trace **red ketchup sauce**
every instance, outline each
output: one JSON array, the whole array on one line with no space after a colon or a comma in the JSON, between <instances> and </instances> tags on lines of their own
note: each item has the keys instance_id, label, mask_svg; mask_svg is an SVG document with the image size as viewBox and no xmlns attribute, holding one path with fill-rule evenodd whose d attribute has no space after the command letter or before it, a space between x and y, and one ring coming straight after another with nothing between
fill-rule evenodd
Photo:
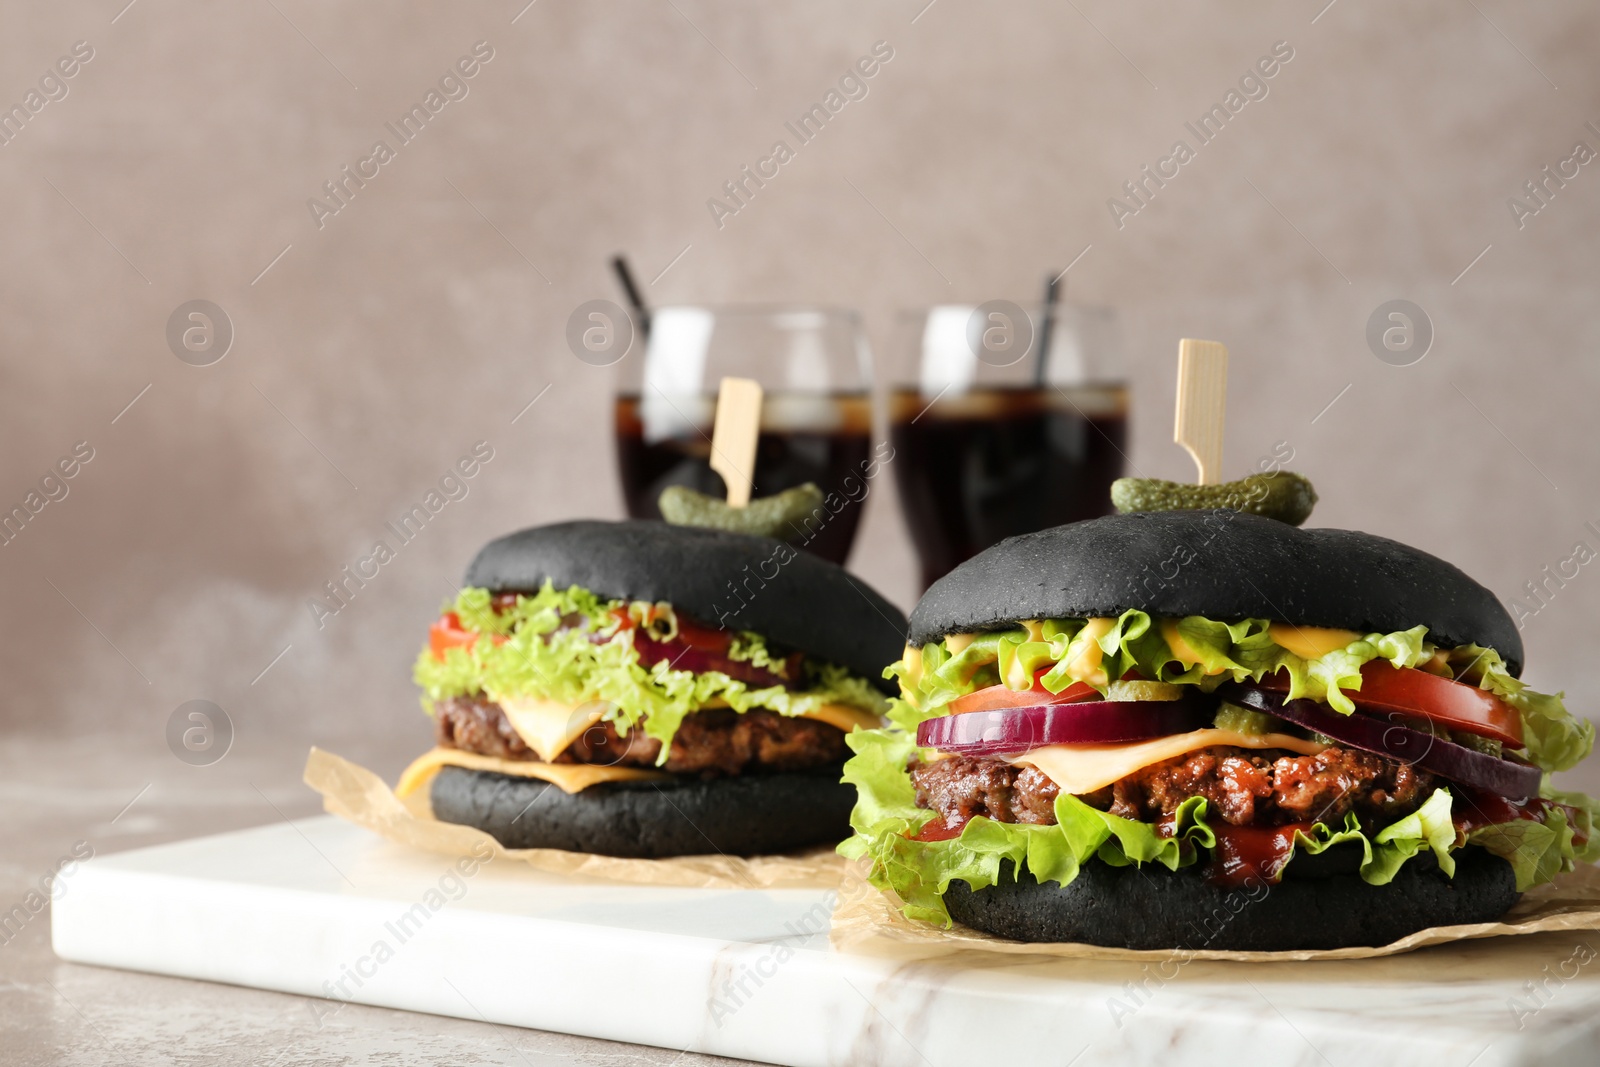
<instances>
[{"instance_id":1,"label":"red ketchup sauce","mask_svg":"<svg viewBox=\"0 0 1600 1067\"><path fill-rule=\"evenodd\" d=\"M1458 787L1452 813L1454 823L1459 834L1464 835L1482 827L1511 822L1521 819L1541 820L1547 812L1554 808L1561 808L1570 826L1574 827L1574 844L1580 847L1587 843L1587 837L1578 832L1577 813L1576 809L1541 798L1509 799L1488 792Z\"/></svg>"},{"instance_id":2,"label":"red ketchup sauce","mask_svg":"<svg viewBox=\"0 0 1600 1067\"><path fill-rule=\"evenodd\" d=\"M959 836L969 820L963 819L953 826L947 824L943 818L937 816L921 828L917 833L909 835L910 839L923 842L935 842L953 839Z\"/></svg>"},{"instance_id":3,"label":"red ketchup sauce","mask_svg":"<svg viewBox=\"0 0 1600 1067\"><path fill-rule=\"evenodd\" d=\"M1206 879L1216 885L1238 887L1257 880L1272 884L1277 882L1289 860L1297 831L1302 830L1308 833L1314 824L1307 822L1275 827L1236 826L1226 823L1212 824L1217 844L1202 870Z\"/></svg>"}]
</instances>

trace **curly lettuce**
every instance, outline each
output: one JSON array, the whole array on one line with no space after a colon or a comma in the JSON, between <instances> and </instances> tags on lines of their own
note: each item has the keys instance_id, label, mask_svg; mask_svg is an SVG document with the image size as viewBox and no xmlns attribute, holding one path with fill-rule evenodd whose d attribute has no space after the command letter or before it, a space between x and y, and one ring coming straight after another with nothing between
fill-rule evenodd
<instances>
[{"instance_id":1,"label":"curly lettuce","mask_svg":"<svg viewBox=\"0 0 1600 1067\"><path fill-rule=\"evenodd\" d=\"M675 669L665 660L647 668L640 661L624 617L647 629L654 638L668 639L676 635L676 620L669 605L603 599L578 586L557 590L549 581L539 591L497 611L487 590L467 587L444 610L456 613L464 629L480 635L469 647L450 647L440 656L425 648L414 662L413 678L423 691L423 707L431 714L436 700L487 693L497 698L538 698L573 705L599 700L607 706L603 717L625 732L636 727L662 744L660 762L666 762L669 745L685 716L708 706L726 706L741 714L757 707L787 716L807 715L829 704L842 704L881 715L888 702L870 683L833 664L807 661L808 675L804 689L752 685L717 671L697 672ZM772 655L759 635L743 631L735 636L729 658L761 667L780 665L783 657Z\"/></svg>"},{"instance_id":2,"label":"curly lettuce","mask_svg":"<svg viewBox=\"0 0 1600 1067\"><path fill-rule=\"evenodd\" d=\"M918 806L906 764L918 751L911 736L899 729L856 731L846 739L855 754L845 765L844 780L856 786L859 799L850 819L855 834L838 848L848 858L868 858L870 884L898 895L907 918L949 926L952 922L942 899L951 882L959 879L978 889L994 885L1005 876L1005 863L1038 879L1068 885L1091 857L1115 866L1158 863L1172 871L1197 863L1216 843L1204 798L1191 797L1181 803L1162 833L1156 826L1100 811L1063 792L1055 802L1056 825L1001 823L982 816L971 819L956 837L936 842L912 839L936 814ZM1369 834L1350 813L1340 825L1318 824L1295 835L1291 853L1317 854L1350 841L1362 846L1361 878L1372 885L1391 882L1405 863L1421 853L1431 854L1445 873L1453 876L1457 849L1478 844L1512 864L1519 892L1600 856L1600 844L1591 833L1596 803L1579 795L1550 792L1552 800L1575 807L1579 825L1574 827L1561 807L1551 807L1542 820L1523 820L1480 828L1460 836L1452 819L1453 796L1442 786L1411 814ZM895 701L894 713L904 716L903 701Z\"/></svg>"},{"instance_id":3,"label":"curly lettuce","mask_svg":"<svg viewBox=\"0 0 1600 1067\"><path fill-rule=\"evenodd\" d=\"M1521 712L1526 752L1530 761L1547 771L1569 770L1591 753L1596 729L1592 722L1578 720L1565 709L1562 692L1553 695L1536 692L1510 673L1497 651L1475 645L1464 645L1449 650L1448 658L1458 677L1493 693Z\"/></svg>"},{"instance_id":4,"label":"curly lettuce","mask_svg":"<svg viewBox=\"0 0 1600 1067\"><path fill-rule=\"evenodd\" d=\"M1289 677L1289 699L1310 698L1346 715L1356 711L1348 693L1360 691L1363 665L1382 658L1398 668L1448 669L1459 678L1495 693L1522 713L1527 759L1546 771L1567 770L1591 754L1595 725L1570 715L1560 696L1537 693L1511 675L1496 651L1471 645L1442 649L1427 640L1426 626L1385 634L1371 633L1315 658L1304 658L1276 643L1269 619L1221 622L1198 616L1162 620L1133 609L1114 619L1033 621L1007 630L950 637L911 650L884 674L898 679L907 703L893 714L901 728L912 729L919 720L940 715L951 700L985 686L1003 684L1018 690L1030 688L1036 679L1054 694L1081 680L1101 691L1132 669L1148 680L1195 685L1209 692L1225 681L1256 681L1282 670Z\"/></svg>"}]
</instances>

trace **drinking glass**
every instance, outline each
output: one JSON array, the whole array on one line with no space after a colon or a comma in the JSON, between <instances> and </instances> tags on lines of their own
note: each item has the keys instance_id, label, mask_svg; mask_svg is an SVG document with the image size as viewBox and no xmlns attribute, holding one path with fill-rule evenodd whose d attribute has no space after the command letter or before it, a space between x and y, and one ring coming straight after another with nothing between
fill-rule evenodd
<instances>
[{"instance_id":1,"label":"drinking glass","mask_svg":"<svg viewBox=\"0 0 1600 1067\"><path fill-rule=\"evenodd\" d=\"M724 375L754 379L765 389L751 495L764 497L810 481L842 502L805 547L841 565L848 556L860 518L861 486L870 448L872 363L858 314L852 310L809 307L679 307L658 308L650 316L649 338L642 359L627 360L614 408L619 469L628 514L635 518L659 518L658 497L667 486L682 485L720 498L725 492L724 480L708 465L718 389ZM848 493L844 480L854 472L856 493Z\"/></svg>"},{"instance_id":2,"label":"drinking glass","mask_svg":"<svg viewBox=\"0 0 1600 1067\"><path fill-rule=\"evenodd\" d=\"M888 403L898 496L920 560L924 588L963 561L1007 537L1111 513L1110 484L1123 473L1128 403L1115 313L1109 308L1068 305L1023 307L1005 300L979 305L946 305L900 315L897 332L897 375Z\"/></svg>"}]
</instances>

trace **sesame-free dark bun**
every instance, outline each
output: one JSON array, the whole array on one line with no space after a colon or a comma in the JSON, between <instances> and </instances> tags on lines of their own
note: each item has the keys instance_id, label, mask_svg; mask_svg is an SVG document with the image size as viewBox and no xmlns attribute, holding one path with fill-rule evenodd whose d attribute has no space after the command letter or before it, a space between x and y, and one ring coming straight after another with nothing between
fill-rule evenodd
<instances>
[{"instance_id":1,"label":"sesame-free dark bun","mask_svg":"<svg viewBox=\"0 0 1600 1067\"><path fill-rule=\"evenodd\" d=\"M725 778L601 783L573 795L541 780L446 766L433 779L430 798L435 818L487 831L507 848L550 848L635 858L656 858L717 853L742 856L774 854L817 845L834 845L850 835L849 816L855 800L855 788L841 782L842 764L809 772L735 776Z\"/></svg>"},{"instance_id":2,"label":"sesame-free dark bun","mask_svg":"<svg viewBox=\"0 0 1600 1067\"><path fill-rule=\"evenodd\" d=\"M752 631L776 643L842 666L891 694L895 687L881 678L883 668L900 657L907 623L902 613L868 585L830 562L776 540L652 521L576 521L521 530L487 543L467 568L464 584L496 591L535 591L548 579L560 589L575 584L605 598L666 602L702 622L727 629Z\"/></svg>"},{"instance_id":3,"label":"sesame-free dark bun","mask_svg":"<svg viewBox=\"0 0 1600 1067\"><path fill-rule=\"evenodd\" d=\"M1302 625L1387 633L1425 624L1430 640L1445 647L1473 643L1497 650L1513 673L1521 673L1524 648L1513 619L1492 593L1456 567L1430 554L1386 538L1355 531L1296 528L1268 518L1224 510L1121 514L1057 527L1007 539L966 562L933 584L911 614L910 642L917 647L952 633L1001 629L1029 619L1115 616L1131 608L1162 616L1201 615L1220 620L1260 618Z\"/></svg>"},{"instance_id":4,"label":"sesame-free dark bun","mask_svg":"<svg viewBox=\"0 0 1600 1067\"><path fill-rule=\"evenodd\" d=\"M1295 876L1301 862L1322 857L1296 857L1277 886L1258 881L1235 889L1211 884L1196 865L1173 872L1157 865L1114 867L1092 858L1067 886L1037 882L1029 872L975 892L966 882L952 882L943 899L952 917L966 926L1007 939L1034 942L1074 942L1133 949L1279 951L1385 945L1428 927L1491 922L1503 915L1518 899L1511 864L1475 846L1455 852L1455 877L1446 877L1428 858L1412 858L1387 885L1369 886L1353 871L1310 877Z\"/></svg>"}]
</instances>

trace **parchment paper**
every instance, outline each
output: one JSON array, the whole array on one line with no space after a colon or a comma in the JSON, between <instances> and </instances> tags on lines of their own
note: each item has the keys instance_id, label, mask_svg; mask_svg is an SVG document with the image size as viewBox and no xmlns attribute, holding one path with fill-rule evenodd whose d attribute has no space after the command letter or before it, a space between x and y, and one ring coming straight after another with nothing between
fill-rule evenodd
<instances>
[{"instance_id":1,"label":"parchment paper","mask_svg":"<svg viewBox=\"0 0 1600 1067\"><path fill-rule=\"evenodd\" d=\"M312 747L304 771L304 782L323 796L326 811L395 842L460 859L488 844L497 858L520 861L542 871L649 885L712 888L835 888L839 883L845 862L829 848L818 848L795 854L753 858L712 855L653 860L620 858L552 849L506 849L483 830L434 820L424 789L402 802L377 774L329 752Z\"/></svg>"},{"instance_id":2,"label":"parchment paper","mask_svg":"<svg viewBox=\"0 0 1600 1067\"><path fill-rule=\"evenodd\" d=\"M1502 937L1553 931L1600 930L1600 870L1590 864L1526 893L1499 922L1428 928L1385 946L1270 952L1177 949L1133 950L1072 943L1027 943L998 938L958 924L950 929L906 919L897 900L876 890L865 881L866 861L856 861L845 866L829 940L839 951L869 951L876 946L911 946L934 950L933 957L970 951L1080 959L1137 961L1183 959L1257 962L1356 959L1395 955L1431 945L1468 939Z\"/></svg>"},{"instance_id":3,"label":"parchment paper","mask_svg":"<svg viewBox=\"0 0 1600 1067\"><path fill-rule=\"evenodd\" d=\"M1173 949L1131 950L1072 943L1042 944L1009 941L958 925L949 929L904 918L897 900L871 887L865 880L866 861L847 863L826 847L791 855L756 858L701 856L657 860L627 859L549 849L504 849L488 833L433 819L424 789L403 803L374 772L314 747L308 757L303 780L323 797L325 810L392 841L460 859L486 843L497 857L524 862L537 870L638 884L714 888L812 888L838 891L829 940L839 951L871 951L874 947L911 946L923 957L977 951L1000 955L1135 961L1173 958L1251 962L1357 959L1394 955L1446 942L1558 931L1600 930L1600 868L1586 866L1528 892L1499 922L1430 928L1385 946L1275 952Z\"/></svg>"}]
</instances>

